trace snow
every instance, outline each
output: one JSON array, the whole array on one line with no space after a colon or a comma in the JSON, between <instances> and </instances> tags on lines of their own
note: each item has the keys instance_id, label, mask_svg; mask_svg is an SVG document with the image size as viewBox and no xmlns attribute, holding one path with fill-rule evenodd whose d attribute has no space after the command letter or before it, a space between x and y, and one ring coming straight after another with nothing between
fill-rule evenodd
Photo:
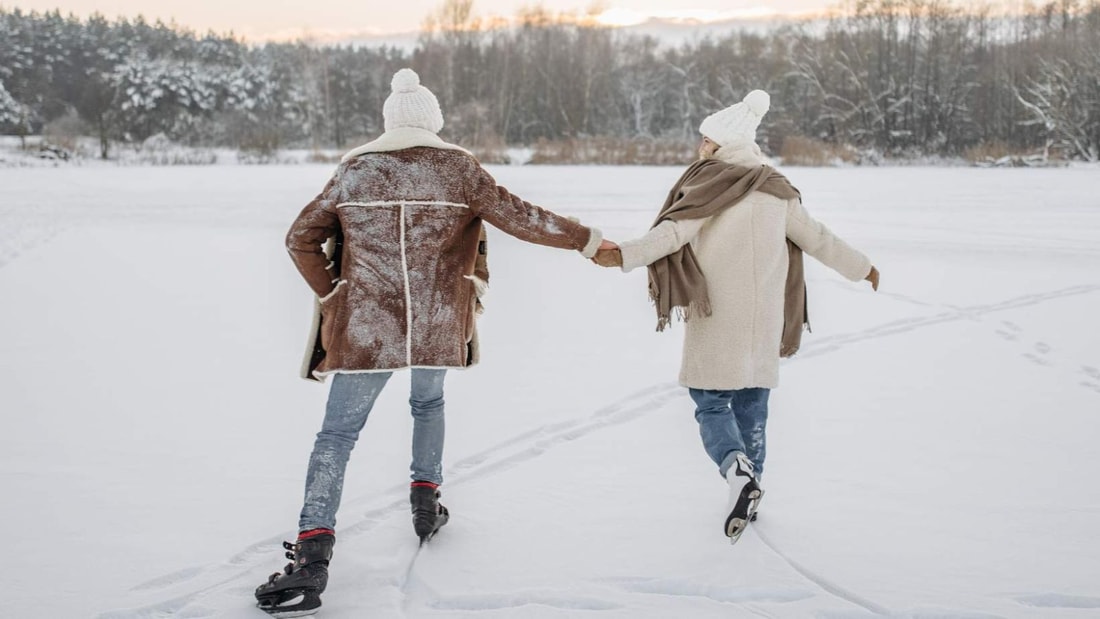
<instances>
[{"instance_id":1,"label":"snow","mask_svg":"<svg viewBox=\"0 0 1100 619\"><path fill-rule=\"evenodd\" d=\"M350 463L324 617L864 617L1083 617L1100 610L1100 486L1095 437L1100 436L1100 204L1093 167L1054 170L892 169L786 169L814 214L872 257L884 276L878 294L808 262L812 324L799 357L783 364L781 387L772 394L769 455L760 520L732 548L722 534L725 484L701 449L688 395L676 385L682 328L656 334L643 274L599 270L573 253L526 245L490 229L491 297L481 324L483 365L448 375L444 501L452 522L418 555L407 508L408 373L397 374L382 394ZM288 223L331 175L331 165L156 168L95 167L0 169L0 387L4 432L0 434L0 527L7 533L7 615L51 617L263 617L252 605L252 589L284 564L278 542L293 535L309 450L323 412L326 389L296 378L313 302L282 247ZM491 172L518 195L600 227L611 240L643 233L680 170L672 168L498 167Z\"/></svg>"}]
</instances>

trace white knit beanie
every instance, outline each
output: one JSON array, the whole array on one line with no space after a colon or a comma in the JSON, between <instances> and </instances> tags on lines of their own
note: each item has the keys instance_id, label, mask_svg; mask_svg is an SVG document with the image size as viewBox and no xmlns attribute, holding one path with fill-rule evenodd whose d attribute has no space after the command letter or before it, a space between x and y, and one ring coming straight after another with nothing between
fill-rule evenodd
<instances>
[{"instance_id":1,"label":"white knit beanie","mask_svg":"<svg viewBox=\"0 0 1100 619\"><path fill-rule=\"evenodd\" d=\"M762 90L752 90L742 101L705 118L699 128L700 133L709 138L720 146L725 147L736 144L744 144L755 143L756 130L770 107L770 96Z\"/></svg>"},{"instance_id":2,"label":"white knit beanie","mask_svg":"<svg viewBox=\"0 0 1100 619\"><path fill-rule=\"evenodd\" d=\"M437 97L428 89L420 85L420 78L413 70L406 68L398 71L391 80L392 92L386 100L383 107L384 127L386 131L403 127L421 128L437 134L443 127L444 121Z\"/></svg>"}]
</instances>

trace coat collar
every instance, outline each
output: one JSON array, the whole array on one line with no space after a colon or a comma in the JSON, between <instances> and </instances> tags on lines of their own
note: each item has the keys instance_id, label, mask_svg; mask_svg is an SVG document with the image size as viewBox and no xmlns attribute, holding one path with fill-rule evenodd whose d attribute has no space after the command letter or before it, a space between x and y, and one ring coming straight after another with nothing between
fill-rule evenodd
<instances>
[{"instance_id":1,"label":"coat collar","mask_svg":"<svg viewBox=\"0 0 1100 619\"><path fill-rule=\"evenodd\" d=\"M742 142L740 143L734 143L721 147L714 153L713 158L720 161L731 164L748 167L754 167L769 164L759 147L755 142Z\"/></svg>"},{"instance_id":2,"label":"coat collar","mask_svg":"<svg viewBox=\"0 0 1100 619\"><path fill-rule=\"evenodd\" d=\"M342 162L346 162L351 159L367 153L384 152L390 152L415 147L427 147L440 149L453 150L469 153L466 149L446 142L433 132L424 129L409 127L401 127L387 131L374 140L350 151L342 157Z\"/></svg>"}]
</instances>

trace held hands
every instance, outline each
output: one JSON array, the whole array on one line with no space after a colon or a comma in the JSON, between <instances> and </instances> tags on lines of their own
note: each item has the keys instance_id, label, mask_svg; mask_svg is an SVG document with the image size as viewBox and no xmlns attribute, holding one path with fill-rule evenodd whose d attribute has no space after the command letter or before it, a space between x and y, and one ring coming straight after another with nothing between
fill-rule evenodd
<instances>
[{"instance_id":1,"label":"held hands","mask_svg":"<svg viewBox=\"0 0 1100 619\"><path fill-rule=\"evenodd\" d=\"M623 263L621 251L616 243L607 240L603 240L596 254L592 259L594 263L602 267L621 267Z\"/></svg>"},{"instance_id":2,"label":"held hands","mask_svg":"<svg viewBox=\"0 0 1100 619\"><path fill-rule=\"evenodd\" d=\"M874 291L878 291L880 279L880 274L876 267L872 266L870 273L866 276L865 281L870 282ZM597 256L598 259L598 253Z\"/></svg>"}]
</instances>

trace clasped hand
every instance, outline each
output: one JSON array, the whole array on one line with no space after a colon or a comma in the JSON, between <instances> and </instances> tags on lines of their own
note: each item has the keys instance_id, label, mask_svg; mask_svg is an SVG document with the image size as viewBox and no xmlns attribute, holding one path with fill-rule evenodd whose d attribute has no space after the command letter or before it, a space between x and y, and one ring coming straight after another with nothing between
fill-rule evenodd
<instances>
[{"instance_id":1,"label":"clasped hand","mask_svg":"<svg viewBox=\"0 0 1100 619\"><path fill-rule=\"evenodd\" d=\"M621 267L623 263L621 251L617 244L608 240L603 240L596 254L592 259L594 263L602 267L612 268L613 267Z\"/></svg>"}]
</instances>

